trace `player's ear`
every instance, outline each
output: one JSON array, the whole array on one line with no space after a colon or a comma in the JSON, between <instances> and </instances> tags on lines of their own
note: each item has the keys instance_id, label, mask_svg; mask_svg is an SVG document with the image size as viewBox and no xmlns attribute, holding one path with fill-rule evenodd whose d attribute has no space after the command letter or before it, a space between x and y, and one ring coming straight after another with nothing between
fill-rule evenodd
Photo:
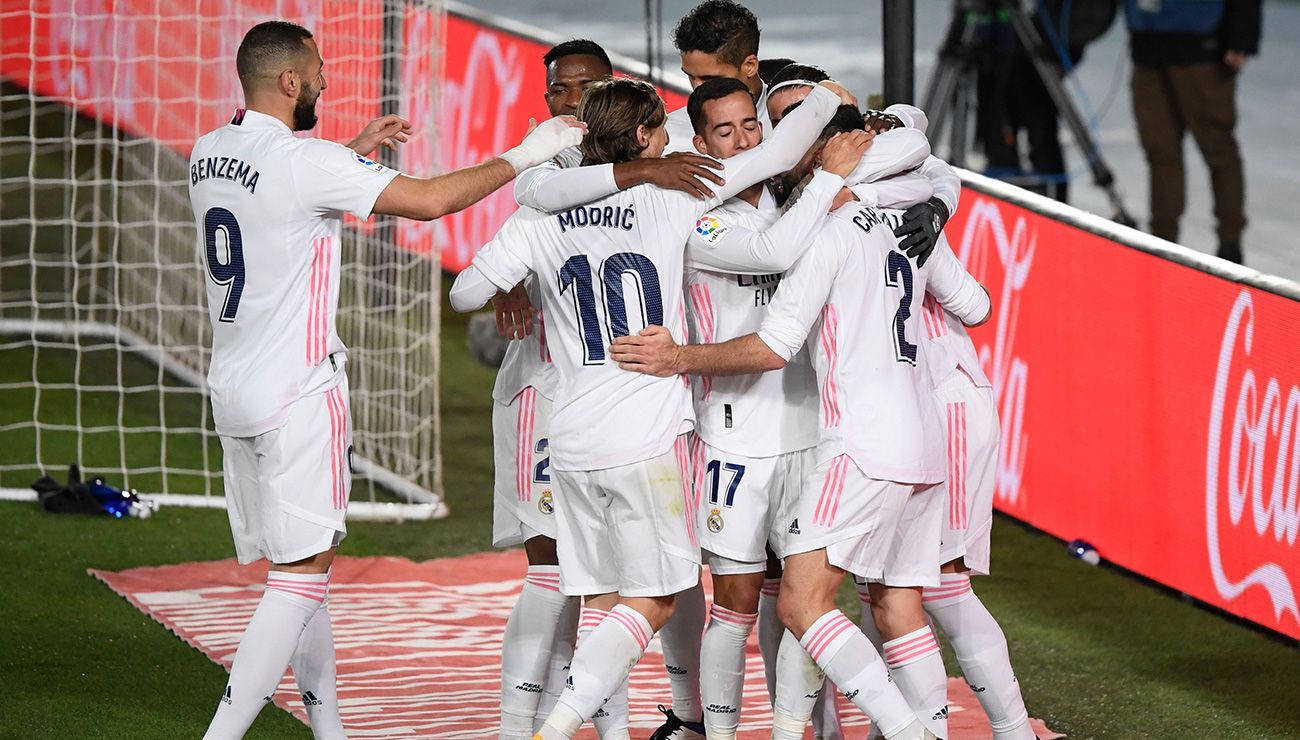
<instances>
[{"instance_id":1,"label":"player's ear","mask_svg":"<svg viewBox=\"0 0 1300 740\"><path fill-rule=\"evenodd\" d=\"M290 97L296 98L300 90L301 81L300 76L294 69L286 69L279 74L277 82L280 92Z\"/></svg>"},{"instance_id":2,"label":"player's ear","mask_svg":"<svg viewBox=\"0 0 1300 740\"><path fill-rule=\"evenodd\" d=\"M745 79L749 79L758 75L759 65L759 61L756 54L749 54L741 63L739 69L742 75Z\"/></svg>"},{"instance_id":3,"label":"player's ear","mask_svg":"<svg viewBox=\"0 0 1300 740\"><path fill-rule=\"evenodd\" d=\"M644 124L638 124L635 135L638 147L643 150L648 147L650 143L650 129Z\"/></svg>"},{"instance_id":4,"label":"player's ear","mask_svg":"<svg viewBox=\"0 0 1300 740\"><path fill-rule=\"evenodd\" d=\"M697 151L702 154L708 155L705 143L702 137L697 134L693 136L692 141Z\"/></svg>"}]
</instances>

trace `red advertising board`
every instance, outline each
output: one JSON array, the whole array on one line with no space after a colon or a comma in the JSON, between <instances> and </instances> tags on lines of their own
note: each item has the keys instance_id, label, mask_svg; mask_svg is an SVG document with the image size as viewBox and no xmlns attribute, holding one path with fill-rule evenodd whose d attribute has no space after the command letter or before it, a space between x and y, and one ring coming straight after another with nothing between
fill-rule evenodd
<instances>
[{"instance_id":1,"label":"red advertising board","mask_svg":"<svg viewBox=\"0 0 1300 740\"><path fill-rule=\"evenodd\" d=\"M996 306L991 323L972 332L983 366L995 386L1002 433L996 501L1000 510L1064 539L1082 538L1094 544L1103 558L1283 634L1300 639L1300 548L1295 544L1300 523L1300 341L1300 302L1178 264L968 188L958 211L945 230L959 256L989 290Z\"/></svg>"}]
</instances>

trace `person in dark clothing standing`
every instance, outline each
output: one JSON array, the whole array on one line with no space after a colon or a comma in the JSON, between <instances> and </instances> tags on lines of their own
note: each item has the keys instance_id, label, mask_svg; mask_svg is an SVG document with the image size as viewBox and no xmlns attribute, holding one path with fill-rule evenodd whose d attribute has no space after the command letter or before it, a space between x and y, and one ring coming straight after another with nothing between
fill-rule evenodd
<instances>
[{"instance_id":1,"label":"person in dark clothing standing","mask_svg":"<svg viewBox=\"0 0 1300 740\"><path fill-rule=\"evenodd\" d=\"M1257 55L1261 30L1261 0L1125 0L1134 68L1132 76L1133 107L1139 134L1150 168L1151 233L1176 242L1185 199L1182 139L1190 131L1210 170L1219 241L1218 256L1241 263L1241 235L1245 226L1243 165L1234 132L1236 121L1235 93L1237 77L1248 56Z\"/></svg>"}]
</instances>

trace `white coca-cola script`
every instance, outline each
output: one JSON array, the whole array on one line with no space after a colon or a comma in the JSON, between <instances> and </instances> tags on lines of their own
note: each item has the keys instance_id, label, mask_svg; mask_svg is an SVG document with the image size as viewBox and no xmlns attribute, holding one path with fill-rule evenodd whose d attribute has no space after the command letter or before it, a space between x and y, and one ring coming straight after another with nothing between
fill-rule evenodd
<instances>
[{"instance_id":1,"label":"white coca-cola script","mask_svg":"<svg viewBox=\"0 0 1300 740\"><path fill-rule=\"evenodd\" d=\"M1277 620L1287 613L1300 620L1292 579L1286 568L1298 567L1293 551L1300 525L1300 500L1296 497L1300 478L1300 437L1297 433L1297 419L1300 415L1300 388L1291 383L1285 394L1277 377L1259 377L1249 364L1255 340L1256 315L1251 293L1241 290L1229 315L1218 356L1208 434L1206 476L1206 538L1211 574L1220 597L1230 602L1252 587L1259 586L1267 591ZM1276 545L1292 554L1278 562L1261 557L1243 563L1240 553L1272 550ZM1242 538L1271 539L1277 544L1242 548ZM1224 544L1231 542L1234 555L1225 566ZM1226 462L1222 451L1225 441L1227 445ZM1249 522L1242 522L1249 511ZM1232 417L1225 417L1231 407Z\"/></svg>"}]
</instances>

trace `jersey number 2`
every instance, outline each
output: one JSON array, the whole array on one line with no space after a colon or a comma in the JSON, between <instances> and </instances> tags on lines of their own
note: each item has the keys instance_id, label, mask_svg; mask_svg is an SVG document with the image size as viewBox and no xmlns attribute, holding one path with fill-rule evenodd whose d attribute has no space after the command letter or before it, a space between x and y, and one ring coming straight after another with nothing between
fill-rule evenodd
<instances>
[{"instance_id":1,"label":"jersey number 2","mask_svg":"<svg viewBox=\"0 0 1300 740\"><path fill-rule=\"evenodd\" d=\"M245 273L242 249L242 238L238 222L229 210L219 207L212 207L204 215L204 235L206 258L209 275L216 284L227 288L226 297L219 314L220 322L234 322L245 283ZM218 235L222 235L225 247L226 261L221 262Z\"/></svg>"},{"instance_id":2,"label":"jersey number 2","mask_svg":"<svg viewBox=\"0 0 1300 740\"><path fill-rule=\"evenodd\" d=\"M625 274L632 274L641 287L636 298L642 302L643 315L647 325L663 325L663 311L661 291L656 267L648 257L638 253L625 252L612 255L603 261L599 271L602 280L605 309L610 340L629 334L626 299L622 280ZM584 345L583 365L599 365L605 363L606 353L594 293L594 278L587 254L579 254L569 258L558 272L561 295L573 288L573 297Z\"/></svg>"},{"instance_id":3,"label":"jersey number 2","mask_svg":"<svg viewBox=\"0 0 1300 740\"><path fill-rule=\"evenodd\" d=\"M915 364L917 357L917 345L907 342L905 321L910 317L913 288L913 275L907 257L900 253L890 250L886 267L886 284L892 287L901 287L904 292L894 316L894 325L896 356L896 361Z\"/></svg>"}]
</instances>

